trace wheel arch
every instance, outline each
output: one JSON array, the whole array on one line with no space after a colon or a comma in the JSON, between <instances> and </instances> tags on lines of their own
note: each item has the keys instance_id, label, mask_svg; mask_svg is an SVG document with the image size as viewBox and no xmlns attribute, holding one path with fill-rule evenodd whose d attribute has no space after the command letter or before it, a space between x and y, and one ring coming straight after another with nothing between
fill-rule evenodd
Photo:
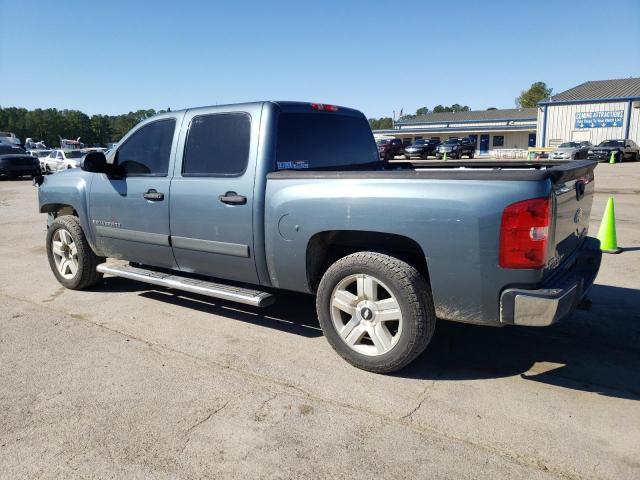
<instances>
[{"instance_id":1,"label":"wheel arch","mask_svg":"<svg viewBox=\"0 0 640 480\"><path fill-rule=\"evenodd\" d=\"M315 292L325 271L337 260L358 251L370 251L388 254L396 257L415 267L423 276L429 285L430 283L428 267L425 254L421 246L414 240L406 236L383 232L356 230L332 230L315 233L308 241L306 251L306 263L307 281L310 289Z\"/></svg>"},{"instance_id":2,"label":"wheel arch","mask_svg":"<svg viewBox=\"0 0 640 480\"><path fill-rule=\"evenodd\" d=\"M58 203L48 203L40 206L40 213L49 213L54 215L54 218L64 215L72 215L78 217L78 213L74 206L70 204Z\"/></svg>"}]
</instances>

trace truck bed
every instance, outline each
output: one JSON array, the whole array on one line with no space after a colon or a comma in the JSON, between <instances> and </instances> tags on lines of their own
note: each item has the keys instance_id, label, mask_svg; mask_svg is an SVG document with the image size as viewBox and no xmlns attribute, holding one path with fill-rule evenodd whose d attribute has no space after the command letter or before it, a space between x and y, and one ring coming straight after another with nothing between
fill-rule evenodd
<instances>
[{"instance_id":1,"label":"truck bed","mask_svg":"<svg viewBox=\"0 0 640 480\"><path fill-rule=\"evenodd\" d=\"M459 161L427 161L416 164L409 162L395 162L386 168L372 169L336 170L283 170L268 174L268 179L301 178L311 179L318 178L381 179L385 178L392 179L428 178L433 179L530 181L541 181L549 179L555 184L582 177L595 168L597 162L591 160L563 161L541 161L537 162L521 161Z\"/></svg>"}]
</instances>

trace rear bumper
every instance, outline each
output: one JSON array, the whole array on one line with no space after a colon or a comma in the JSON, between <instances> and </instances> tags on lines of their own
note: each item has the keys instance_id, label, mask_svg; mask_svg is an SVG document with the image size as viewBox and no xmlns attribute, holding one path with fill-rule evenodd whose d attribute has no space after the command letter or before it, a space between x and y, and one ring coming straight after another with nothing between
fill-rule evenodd
<instances>
[{"instance_id":1,"label":"rear bumper","mask_svg":"<svg viewBox=\"0 0 640 480\"><path fill-rule=\"evenodd\" d=\"M599 246L599 240L588 236L584 241L581 248L576 252L538 289L514 288L509 288L503 291L500 298L501 323L528 326L549 326L571 313L582 299L594 281L599 269L602 255Z\"/></svg>"}]
</instances>

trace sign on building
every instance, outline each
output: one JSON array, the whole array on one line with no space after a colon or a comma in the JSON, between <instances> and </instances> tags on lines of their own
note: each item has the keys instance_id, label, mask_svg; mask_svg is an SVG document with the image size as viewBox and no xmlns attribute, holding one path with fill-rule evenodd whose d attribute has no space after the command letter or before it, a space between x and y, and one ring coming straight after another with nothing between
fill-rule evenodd
<instances>
[{"instance_id":1,"label":"sign on building","mask_svg":"<svg viewBox=\"0 0 640 480\"><path fill-rule=\"evenodd\" d=\"M617 127L621 127L623 124L624 110L617 110L615 111L580 112L576 112L575 128L596 128Z\"/></svg>"}]
</instances>

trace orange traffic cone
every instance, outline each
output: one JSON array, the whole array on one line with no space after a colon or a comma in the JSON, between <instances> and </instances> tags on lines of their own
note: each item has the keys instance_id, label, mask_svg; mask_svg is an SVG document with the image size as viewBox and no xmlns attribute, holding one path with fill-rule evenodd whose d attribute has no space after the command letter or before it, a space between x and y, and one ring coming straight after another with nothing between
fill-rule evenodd
<instances>
[{"instance_id":1,"label":"orange traffic cone","mask_svg":"<svg viewBox=\"0 0 640 480\"><path fill-rule=\"evenodd\" d=\"M615 223L614 197L609 197L598 233L597 237L600 241L600 247L603 252L608 253L620 253L621 251L617 244L617 239Z\"/></svg>"}]
</instances>

